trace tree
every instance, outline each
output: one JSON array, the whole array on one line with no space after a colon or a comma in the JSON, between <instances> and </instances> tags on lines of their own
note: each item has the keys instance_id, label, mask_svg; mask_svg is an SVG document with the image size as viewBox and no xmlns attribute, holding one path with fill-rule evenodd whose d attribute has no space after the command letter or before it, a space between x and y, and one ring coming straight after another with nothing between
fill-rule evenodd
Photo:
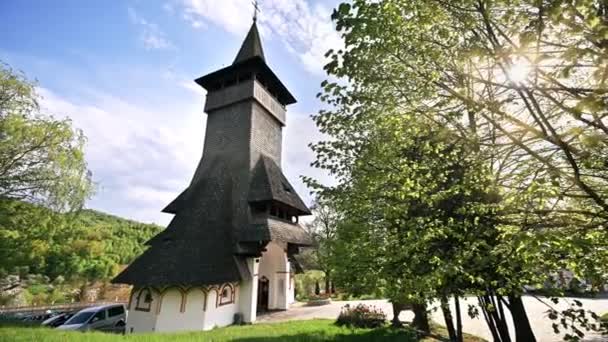
<instances>
[{"instance_id":1,"label":"tree","mask_svg":"<svg viewBox=\"0 0 608 342\"><path fill-rule=\"evenodd\" d=\"M340 165L350 168L348 175L339 178L338 186L322 191L321 195L332 201L343 217L349 217L349 224L338 225L335 257L336 269L341 280L350 285L372 287L381 286L396 308L405 303L411 304L417 314L415 322L422 331L428 331L425 304L435 297L459 296L479 285L479 269L487 266L489 240L494 239L497 233L493 228L493 204L488 195L489 173L479 166L478 157L466 143L441 126L408 114L390 113L384 107L380 116L368 113L365 137L355 149L357 153L339 161ZM321 161L330 153L341 152L341 139L324 144L322 149L315 147Z\"/></svg>"},{"instance_id":2,"label":"tree","mask_svg":"<svg viewBox=\"0 0 608 342\"><path fill-rule=\"evenodd\" d=\"M40 114L38 102L39 97L36 92L35 85L22 74L15 72L4 64L0 64L0 197L21 200L42 204L58 210L70 210L80 208L92 192L91 175L87 168L83 153L85 138L82 132L73 128L69 119L57 120L52 117Z\"/></svg>"},{"instance_id":3,"label":"tree","mask_svg":"<svg viewBox=\"0 0 608 342\"><path fill-rule=\"evenodd\" d=\"M19 275L23 279L33 275L39 275L59 283L65 281L69 284L77 283L82 290L81 295L85 294L87 288L91 283L108 280L117 273L119 267L130 262L145 249L145 242L158 233L163 228L156 225L139 223L87 209L72 213L60 213L47 208L20 201L0 199L0 277Z\"/></svg>"},{"instance_id":4,"label":"tree","mask_svg":"<svg viewBox=\"0 0 608 342\"><path fill-rule=\"evenodd\" d=\"M332 291L332 262L334 258L333 245L335 236L336 226L338 219L336 211L331 207L330 203L318 199L312 206L312 210L314 215L314 219L311 223L307 225L309 231L314 240L315 246L313 253L316 263L321 271L325 273L325 288L326 294L331 295Z\"/></svg>"},{"instance_id":5,"label":"tree","mask_svg":"<svg viewBox=\"0 0 608 342\"><path fill-rule=\"evenodd\" d=\"M606 274L598 268L606 257L606 201L608 190L606 159L608 152L605 100L606 52L603 35L607 28L605 3L598 1L576 3L565 1L463 1L456 4L443 0L425 1L384 0L375 2L355 1L339 5L333 16L347 46L344 50L327 52L332 61L325 68L338 82L324 82L320 98L330 107L315 117L317 124L333 140L314 145L319 158L315 165L328 169L338 178L358 177L355 160L360 160L360 147L376 130L375 120L386 113L409 113L413 119L422 118L446 128L470 144L490 172L498 203L495 231L500 234L489 247L492 265L479 270L480 284L490 285L480 297L485 317L496 339L510 340L500 306L504 304L513 316L517 340L534 341L521 299L524 286L541 286L549 275L567 267L583 278L594 279L594 287L606 282ZM380 166L391 167L391 161L386 159ZM362 201L367 205L378 204L371 201Z\"/></svg>"}]
</instances>

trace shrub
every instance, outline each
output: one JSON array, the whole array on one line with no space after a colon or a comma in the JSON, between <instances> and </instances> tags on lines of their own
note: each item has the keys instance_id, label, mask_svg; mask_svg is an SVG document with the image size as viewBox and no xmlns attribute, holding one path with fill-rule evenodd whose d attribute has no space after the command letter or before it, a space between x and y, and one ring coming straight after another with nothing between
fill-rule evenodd
<instances>
[{"instance_id":1,"label":"shrub","mask_svg":"<svg viewBox=\"0 0 608 342\"><path fill-rule=\"evenodd\" d=\"M314 270L309 270L302 274L298 274L295 276L297 297L299 301L305 301L312 295L314 295L315 291L316 283L324 281L324 274L322 271Z\"/></svg>"},{"instance_id":2,"label":"shrub","mask_svg":"<svg viewBox=\"0 0 608 342\"><path fill-rule=\"evenodd\" d=\"M336 324L340 326L345 326L363 328L375 328L382 327L386 322L386 316L384 312L374 306L369 306L362 304L352 307L347 303L342 309L337 319Z\"/></svg>"}]
</instances>

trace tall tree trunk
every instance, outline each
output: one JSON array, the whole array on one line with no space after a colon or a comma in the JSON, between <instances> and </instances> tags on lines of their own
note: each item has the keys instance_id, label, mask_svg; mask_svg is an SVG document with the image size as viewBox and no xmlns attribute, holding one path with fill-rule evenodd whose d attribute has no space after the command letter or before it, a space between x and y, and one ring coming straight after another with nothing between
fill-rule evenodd
<instances>
[{"instance_id":1,"label":"tall tree trunk","mask_svg":"<svg viewBox=\"0 0 608 342\"><path fill-rule=\"evenodd\" d=\"M392 300L391 305L392 303L393 313L393 318L391 322L392 326L395 327L402 327L402 324L400 320L399 321L399 316L400 312L404 310L404 305L401 303Z\"/></svg>"},{"instance_id":2,"label":"tall tree trunk","mask_svg":"<svg viewBox=\"0 0 608 342\"><path fill-rule=\"evenodd\" d=\"M536 342L536 340L529 321L521 296L515 295L509 295L509 306L513 320L515 330L516 340L518 342Z\"/></svg>"},{"instance_id":3,"label":"tall tree trunk","mask_svg":"<svg viewBox=\"0 0 608 342\"><path fill-rule=\"evenodd\" d=\"M411 306L413 307L413 311L415 315L412 323L415 328L427 334L431 333L430 332L430 328L427 311L425 302L421 304L419 303L415 303Z\"/></svg>"},{"instance_id":4,"label":"tall tree trunk","mask_svg":"<svg viewBox=\"0 0 608 342\"><path fill-rule=\"evenodd\" d=\"M487 309L486 310L487 304L484 297L480 296L478 298L479 305L483 314L489 329L493 337L494 342L502 342L502 340L499 333L495 323L491 316L490 317L489 313Z\"/></svg>"},{"instance_id":5,"label":"tall tree trunk","mask_svg":"<svg viewBox=\"0 0 608 342\"><path fill-rule=\"evenodd\" d=\"M494 299L500 300L500 296L496 296L494 292L491 290L487 296L487 303L491 304L492 309L489 313L492 317L496 325L500 335L502 341L509 342L511 341L511 337L508 329L508 325L506 319L498 314L498 307L497 303Z\"/></svg>"},{"instance_id":6,"label":"tall tree trunk","mask_svg":"<svg viewBox=\"0 0 608 342\"><path fill-rule=\"evenodd\" d=\"M456 325L457 323L456 330L456 340L459 342L463 342L462 320L462 318L460 304L458 296L454 296L455 307L456 313Z\"/></svg>"},{"instance_id":7,"label":"tall tree trunk","mask_svg":"<svg viewBox=\"0 0 608 342\"><path fill-rule=\"evenodd\" d=\"M450 341L456 341L456 333L454 329L454 325L452 315L449 306L449 302L447 297L442 295L441 300L441 308L447 328Z\"/></svg>"},{"instance_id":8,"label":"tall tree trunk","mask_svg":"<svg viewBox=\"0 0 608 342\"><path fill-rule=\"evenodd\" d=\"M327 295L331 295L331 291L330 282L329 274L327 273L326 272L325 281L325 292Z\"/></svg>"}]
</instances>

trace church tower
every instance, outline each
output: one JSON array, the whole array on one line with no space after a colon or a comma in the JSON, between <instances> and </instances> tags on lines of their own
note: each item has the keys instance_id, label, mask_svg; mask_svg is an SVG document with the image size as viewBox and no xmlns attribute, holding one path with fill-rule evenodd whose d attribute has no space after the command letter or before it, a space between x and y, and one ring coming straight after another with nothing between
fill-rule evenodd
<instances>
[{"instance_id":1,"label":"church tower","mask_svg":"<svg viewBox=\"0 0 608 342\"><path fill-rule=\"evenodd\" d=\"M298 216L310 215L310 211L283 174L281 167L282 131L286 123L286 106L297 101L266 63L255 19L233 63L229 66L198 78L195 82L207 91L205 106L207 121L203 154L189 186L162 211L175 215L167 228L147 242L149 248L112 281L134 285L129 304L128 332L191 330L204 330L231 324L237 319L246 322L255 322L257 312L272 309L286 309L294 299L293 273L300 268L294 257L300 247L311 245L310 238L298 222Z\"/></svg>"}]
</instances>

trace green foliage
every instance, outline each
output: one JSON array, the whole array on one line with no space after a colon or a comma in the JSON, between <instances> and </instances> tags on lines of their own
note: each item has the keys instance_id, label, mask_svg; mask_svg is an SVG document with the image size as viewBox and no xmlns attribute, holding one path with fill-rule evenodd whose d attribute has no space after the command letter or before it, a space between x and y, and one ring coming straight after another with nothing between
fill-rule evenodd
<instances>
[{"instance_id":1,"label":"green foliage","mask_svg":"<svg viewBox=\"0 0 608 342\"><path fill-rule=\"evenodd\" d=\"M87 168L84 156L85 137L82 132L73 128L70 119L58 120L52 117L40 114L35 85L22 74L15 72L6 65L0 63L0 198L7 198L38 203L62 211L80 208L84 202L92 193L91 175Z\"/></svg>"},{"instance_id":2,"label":"green foliage","mask_svg":"<svg viewBox=\"0 0 608 342\"><path fill-rule=\"evenodd\" d=\"M66 296L66 292L61 288L51 286L43 284L37 284L28 286L24 291L26 292L23 295L26 303L29 305L58 304L69 302L69 298Z\"/></svg>"},{"instance_id":3,"label":"green foliage","mask_svg":"<svg viewBox=\"0 0 608 342\"><path fill-rule=\"evenodd\" d=\"M586 323L590 321L594 322L593 324L599 323L600 327L593 330L605 330L608 326L596 313L588 310L584 310L582 302L578 300L574 300L568 304L568 308L559 311L553 308L547 311L549 319L553 320L552 327L555 333L558 334L563 330L567 332L564 336L564 341L580 341L586 334L579 328L583 327L586 330L591 330L588 328ZM558 298L550 298L556 305L558 302Z\"/></svg>"},{"instance_id":4,"label":"green foliage","mask_svg":"<svg viewBox=\"0 0 608 342\"><path fill-rule=\"evenodd\" d=\"M360 328L380 328L386 324L386 314L381 310L377 308L363 304L359 304L353 307L347 304L341 310L341 311L335 323L339 326L344 326Z\"/></svg>"},{"instance_id":5,"label":"green foliage","mask_svg":"<svg viewBox=\"0 0 608 342\"><path fill-rule=\"evenodd\" d=\"M384 288L390 299L397 301L423 301L440 293L453 294L458 285L462 285L459 291L486 286L485 279L480 276L480 270L489 268L492 262L487 245L499 234L494 228L494 205L489 187L488 173L479 162L479 154L448 130L410 115L384 112L382 116L367 118L368 130L364 141L357 147L358 155L340 161L351 172L336 187L323 190L322 195L333 202L343 216L349 218L338 225L334 264L340 284L346 284L353 293L371 293L377 288ZM322 159L325 151L317 149Z\"/></svg>"},{"instance_id":6,"label":"green foliage","mask_svg":"<svg viewBox=\"0 0 608 342\"><path fill-rule=\"evenodd\" d=\"M67 280L106 280L117 272L119 266L130 262L145 249L144 243L161 230L159 226L132 221L105 214L92 210L82 210L76 213L64 214L24 202L9 200L0 200L0 268L9 273L41 274L53 279L58 285Z\"/></svg>"},{"instance_id":7,"label":"green foliage","mask_svg":"<svg viewBox=\"0 0 608 342\"><path fill-rule=\"evenodd\" d=\"M337 226L334 265L336 276L353 291L365 292L382 286L393 300L417 300L444 295L490 291L490 295L520 295L525 285L540 287L553 275L565 269L590 282L595 292L608 281L605 265L608 260L608 129L606 125L607 57L604 34L608 32L607 5L599 1L470 1L382 0L373 2L357 0L339 5L332 15L346 48L327 52L330 61L325 67L332 80L322 82L319 97L327 106L313 117L320 130L331 138L311 146L318 156L313 165L328 171L339 180L336 186L325 187L311 179L305 180L332 204L343 218ZM587 328L593 328L589 321L579 321Z\"/></svg>"},{"instance_id":8,"label":"green foliage","mask_svg":"<svg viewBox=\"0 0 608 342\"><path fill-rule=\"evenodd\" d=\"M527 225L548 227L570 221L580 227L605 225L608 219L608 181L605 157L608 153L608 127L605 122L606 62L608 56L598 37L608 31L608 23L605 19L606 4L599 1L572 2L564 1L541 2L528 0L480 2L465 1L457 6L441 1L384 0L376 2L357 1L339 6L332 16L344 38L346 50L328 52L331 62L325 66L329 74L346 82L324 82L320 99L337 108L332 113L349 112L356 130L361 133L365 128L361 113L370 105L399 107L434 119L459 131L461 136L483 142L482 147L492 152L491 163L499 183L510 187L511 201L529 199L528 192L539 194L535 188L540 186L555 202L546 197L539 205L513 209L525 213ZM344 117L320 116L323 126L330 126ZM337 131L332 128L324 131L331 135Z\"/></svg>"},{"instance_id":9,"label":"green foliage","mask_svg":"<svg viewBox=\"0 0 608 342\"><path fill-rule=\"evenodd\" d=\"M306 226L313 239L315 247L310 251L313 258L313 263L321 270L325 273L326 285L332 280L332 260L335 258L334 253L334 244L336 228L339 219L338 214L331 204L322 200L317 200L311 207L315 219Z\"/></svg>"},{"instance_id":10,"label":"green foliage","mask_svg":"<svg viewBox=\"0 0 608 342\"><path fill-rule=\"evenodd\" d=\"M317 270L310 270L300 274L295 274L295 285L297 292L298 300L305 300L311 297L315 292L315 285L320 282L324 281L325 277L324 272Z\"/></svg>"}]
</instances>

